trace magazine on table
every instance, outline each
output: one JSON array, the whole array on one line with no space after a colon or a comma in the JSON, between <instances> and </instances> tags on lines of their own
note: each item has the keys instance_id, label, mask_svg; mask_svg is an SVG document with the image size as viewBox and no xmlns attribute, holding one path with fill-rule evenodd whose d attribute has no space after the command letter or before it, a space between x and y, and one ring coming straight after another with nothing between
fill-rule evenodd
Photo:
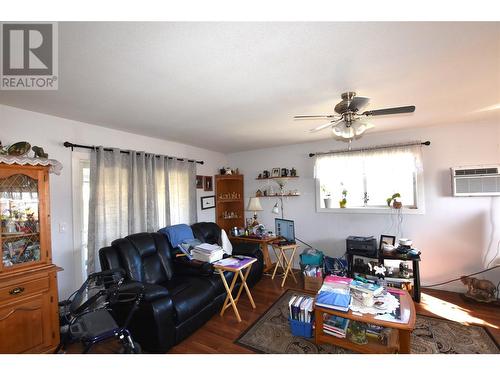
<instances>
[{"instance_id":1,"label":"magazine on table","mask_svg":"<svg viewBox=\"0 0 500 375\"><path fill-rule=\"evenodd\" d=\"M239 256L237 257L231 257L223 259L220 260L212 264L218 266L235 268L239 268L251 262L254 258L250 257L243 256Z\"/></svg>"}]
</instances>

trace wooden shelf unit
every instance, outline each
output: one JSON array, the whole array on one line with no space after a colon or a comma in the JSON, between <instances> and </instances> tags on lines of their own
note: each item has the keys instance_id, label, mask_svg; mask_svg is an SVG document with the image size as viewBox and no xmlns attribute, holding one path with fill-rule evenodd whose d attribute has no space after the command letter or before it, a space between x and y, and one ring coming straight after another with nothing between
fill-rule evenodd
<instances>
[{"instance_id":1,"label":"wooden shelf unit","mask_svg":"<svg viewBox=\"0 0 500 375\"><path fill-rule=\"evenodd\" d=\"M229 234L232 227L237 227L243 228L245 226L244 205L244 176L240 174L233 175L216 175L215 180L216 217L216 223ZM224 199L219 197L233 193L238 194L238 198ZM229 213L233 212L237 217L229 218L224 218L224 211Z\"/></svg>"}]
</instances>

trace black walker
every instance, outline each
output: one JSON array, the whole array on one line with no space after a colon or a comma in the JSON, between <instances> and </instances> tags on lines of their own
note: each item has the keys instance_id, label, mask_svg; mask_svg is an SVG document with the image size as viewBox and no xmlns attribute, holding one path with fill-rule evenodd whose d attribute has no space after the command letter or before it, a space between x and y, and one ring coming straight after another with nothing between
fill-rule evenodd
<instances>
[{"instance_id":1,"label":"black walker","mask_svg":"<svg viewBox=\"0 0 500 375\"><path fill-rule=\"evenodd\" d=\"M122 353L141 353L140 347L133 339L127 328L133 315L137 309L143 297L144 286L139 283L123 286L125 272L119 268L91 274L79 289L72 294L67 300L59 302L60 310L61 340L54 353L66 350L69 343L81 342L84 346L83 354L88 353L94 344L116 337L122 346ZM111 308L117 304L123 304L131 306L122 328L118 325L112 314Z\"/></svg>"}]
</instances>

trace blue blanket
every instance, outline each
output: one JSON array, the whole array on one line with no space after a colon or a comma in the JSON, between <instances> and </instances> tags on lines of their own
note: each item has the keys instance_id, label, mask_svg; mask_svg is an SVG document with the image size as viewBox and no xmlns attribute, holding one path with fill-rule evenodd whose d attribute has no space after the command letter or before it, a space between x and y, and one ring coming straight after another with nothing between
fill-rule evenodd
<instances>
[{"instance_id":1,"label":"blue blanket","mask_svg":"<svg viewBox=\"0 0 500 375\"><path fill-rule=\"evenodd\" d=\"M181 243L186 240L190 240L194 239L194 236L191 227L186 224L179 224L160 229L158 232L166 235L172 247L177 247Z\"/></svg>"}]
</instances>

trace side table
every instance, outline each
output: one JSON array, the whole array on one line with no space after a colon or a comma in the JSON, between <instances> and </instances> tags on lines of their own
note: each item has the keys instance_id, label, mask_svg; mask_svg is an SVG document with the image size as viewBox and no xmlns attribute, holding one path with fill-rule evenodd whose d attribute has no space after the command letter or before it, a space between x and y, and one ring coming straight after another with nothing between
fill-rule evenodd
<instances>
[{"instance_id":1,"label":"side table","mask_svg":"<svg viewBox=\"0 0 500 375\"><path fill-rule=\"evenodd\" d=\"M272 280L275 277L278 267L281 267L283 271L283 280L280 287L283 287L287 277L289 273L297 284L297 280L294 274L292 269L293 261L296 251L299 246L295 244L291 245L280 246L276 244L271 244L277 259L277 262L272 275ZM288 259L286 256L286 251L291 251L290 257Z\"/></svg>"},{"instance_id":2,"label":"side table","mask_svg":"<svg viewBox=\"0 0 500 375\"><path fill-rule=\"evenodd\" d=\"M218 272L221 278L227 293L223 306L220 312L220 316L223 316L225 310L231 305L239 323L242 321L237 308L237 303L244 288L254 310L256 307L246 281L253 263L257 262L257 258L245 257L240 257L243 259L237 258L226 258L214 263L213 266ZM228 271L234 273L231 285L229 286L224 275L224 271ZM238 278L242 281L235 299L232 293ZM241 271L246 270L244 273Z\"/></svg>"}]
</instances>

